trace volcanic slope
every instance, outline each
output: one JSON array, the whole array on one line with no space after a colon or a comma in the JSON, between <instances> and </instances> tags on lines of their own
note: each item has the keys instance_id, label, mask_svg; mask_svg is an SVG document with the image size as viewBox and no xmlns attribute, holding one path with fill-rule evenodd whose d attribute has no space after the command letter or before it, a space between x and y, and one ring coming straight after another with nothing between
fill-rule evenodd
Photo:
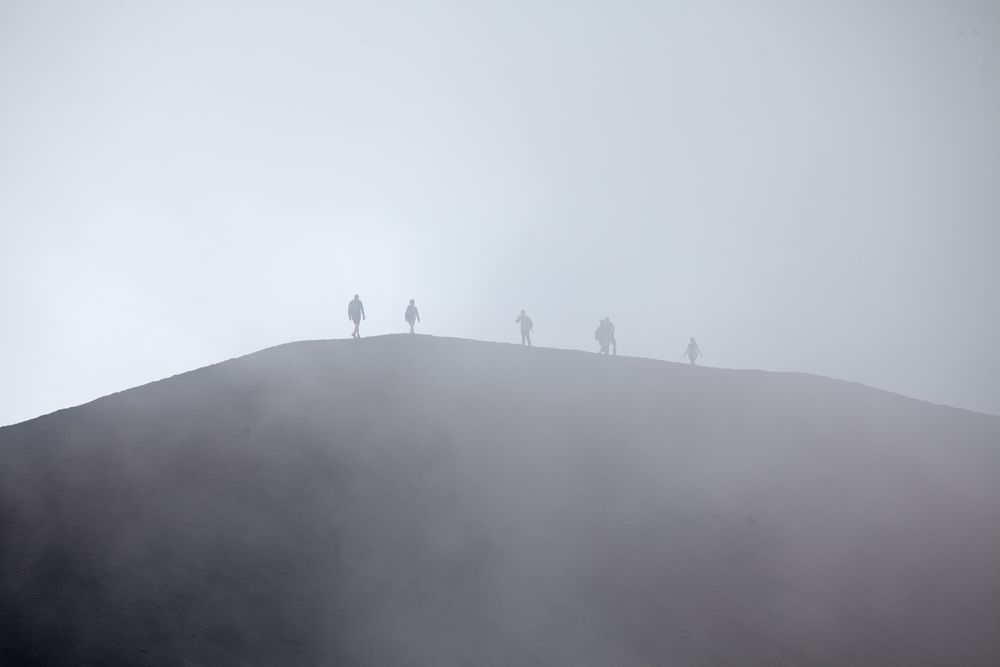
<instances>
[{"instance_id":1,"label":"volcanic slope","mask_svg":"<svg viewBox=\"0 0 1000 667\"><path fill-rule=\"evenodd\" d=\"M937 406L849 383L805 375L695 368L673 363L407 335L282 345L0 429L0 665L679 665L874 665L996 667L1000 657L1000 418Z\"/></svg>"}]
</instances>

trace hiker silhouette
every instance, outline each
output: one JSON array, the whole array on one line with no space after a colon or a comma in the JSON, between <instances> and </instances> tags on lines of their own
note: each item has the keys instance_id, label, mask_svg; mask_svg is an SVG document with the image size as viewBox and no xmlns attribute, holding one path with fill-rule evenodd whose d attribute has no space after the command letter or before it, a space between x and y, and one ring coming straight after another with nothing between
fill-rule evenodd
<instances>
[{"instance_id":1,"label":"hiker silhouette","mask_svg":"<svg viewBox=\"0 0 1000 667\"><path fill-rule=\"evenodd\" d=\"M609 329L605 320L601 319L597 328L594 333L594 338L599 342L599 354L607 354L610 341L610 334Z\"/></svg>"},{"instance_id":2,"label":"hiker silhouette","mask_svg":"<svg viewBox=\"0 0 1000 667\"><path fill-rule=\"evenodd\" d=\"M404 319L409 325L410 329L409 333L413 334L415 322L420 322L419 312L415 304L415 300L411 299L405 311Z\"/></svg>"},{"instance_id":3,"label":"hiker silhouette","mask_svg":"<svg viewBox=\"0 0 1000 667\"><path fill-rule=\"evenodd\" d=\"M523 345L532 346L530 334L533 327L533 323L530 317L526 315L526 311L522 309L519 316L515 319L515 323L520 323L521 343Z\"/></svg>"},{"instance_id":4,"label":"hiker silhouette","mask_svg":"<svg viewBox=\"0 0 1000 667\"><path fill-rule=\"evenodd\" d=\"M355 294L353 299L348 306L348 314L349 318L354 324L354 329L352 333L352 338L359 339L360 337L360 333L359 329L361 321L366 318L363 304L358 294Z\"/></svg>"},{"instance_id":5,"label":"hiker silhouette","mask_svg":"<svg viewBox=\"0 0 1000 667\"><path fill-rule=\"evenodd\" d=\"M595 339L600 343L599 354L609 354L609 345L612 351L611 354L617 355L617 345L615 337L615 328L609 317L605 317L600 322L598 327L595 332Z\"/></svg>"},{"instance_id":6,"label":"hiker silhouette","mask_svg":"<svg viewBox=\"0 0 1000 667\"><path fill-rule=\"evenodd\" d=\"M690 365L695 365L697 360L702 354L701 350L696 342L694 337L691 337L685 353L685 355L689 360Z\"/></svg>"}]
</instances>

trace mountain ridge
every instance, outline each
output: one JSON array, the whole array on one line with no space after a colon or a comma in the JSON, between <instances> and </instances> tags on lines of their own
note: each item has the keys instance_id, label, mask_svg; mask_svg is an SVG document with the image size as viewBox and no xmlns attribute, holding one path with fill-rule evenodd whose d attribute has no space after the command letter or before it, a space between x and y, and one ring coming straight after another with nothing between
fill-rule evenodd
<instances>
[{"instance_id":1,"label":"mountain ridge","mask_svg":"<svg viewBox=\"0 0 1000 667\"><path fill-rule=\"evenodd\" d=\"M9 428L91 404L123 393L177 378L184 377L197 372L275 350L291 347L318 344L359 344L386 339L406 338L412 335L404 333L393 333L368 336L358 340L347 338L321 339L305 339L281 343L146 382L119 390L73 405L64 407L11 424L0 425L0 429ZM938 408L944 408L1000 420L1000 415L928 400L852 380L803 371L791 371L750 368L737 368L717 367L699 364L698 369L738 373L757 373L768 376L789 376L815 379L820 381L840 383L890 395ZM539 346L526 347L514 342L493 341L423 334L414 334L415 337L466 344L494 345L558 353L566 353L587 356L600 356L585 350ZM651 357L622 355L613 359L665 364L673 366L689 367L689 363Z\"/></svg>"},{"instance_id":2,"label":"mountain ridge","mask_svg":"<svg viewBox=\"0 0 1000 667\"><path fill-rule=\"evenodd\" d=\"M1000 521L1000 419L818 376L704 368L674 363L404 334L351 341L309 341L275 346L0 429L0 662L7 664L393 664L656 665L992 665L1000 661Z\"/></svg>"}]
</instances>

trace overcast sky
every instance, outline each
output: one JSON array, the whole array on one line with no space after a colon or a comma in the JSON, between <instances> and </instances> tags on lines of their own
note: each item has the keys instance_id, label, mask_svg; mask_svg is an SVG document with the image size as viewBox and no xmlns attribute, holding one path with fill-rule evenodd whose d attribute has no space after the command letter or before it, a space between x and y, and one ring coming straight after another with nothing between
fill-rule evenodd
<instances>
[{"instance_id":1,"label":"overcast sky","mask_svg":"<svg viewBox=\"0 0 1000 667\"><path fill-rule=\"evenodd\" d=\"M1000 414L1000 3L994 1L578 2L132 2L0 0L0 424L7 424L275 344L301 339L350 336L345 305L356 291L366 303L365 335L404 331L403 309L415 297L428 334L517 342L516 313L528 309L537 345L596 350L593 329L605 314L616 323L620 353L680 361L689 335L697 337L709 366L810 372L856 381L936 402Z\"/></svg>"}]
</instances>

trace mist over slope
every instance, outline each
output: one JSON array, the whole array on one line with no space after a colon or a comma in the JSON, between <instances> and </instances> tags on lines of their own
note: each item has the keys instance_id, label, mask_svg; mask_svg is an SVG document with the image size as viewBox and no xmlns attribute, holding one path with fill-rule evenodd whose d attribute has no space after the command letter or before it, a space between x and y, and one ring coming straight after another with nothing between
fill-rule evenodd
<instances>
[{"instance_id":1,"label":"mist over slope","mask_svg":"<svg viewBox=\"0 0 1000 667\"><path fill-rule=\"evenodd\" d=\"M998 665L1000 652L1000 418L937 406L852 384L803 375L723 370L572 352L406 335L282 345L0 430L0 664L673 665Z\"/></svg>"}]
</instances>

